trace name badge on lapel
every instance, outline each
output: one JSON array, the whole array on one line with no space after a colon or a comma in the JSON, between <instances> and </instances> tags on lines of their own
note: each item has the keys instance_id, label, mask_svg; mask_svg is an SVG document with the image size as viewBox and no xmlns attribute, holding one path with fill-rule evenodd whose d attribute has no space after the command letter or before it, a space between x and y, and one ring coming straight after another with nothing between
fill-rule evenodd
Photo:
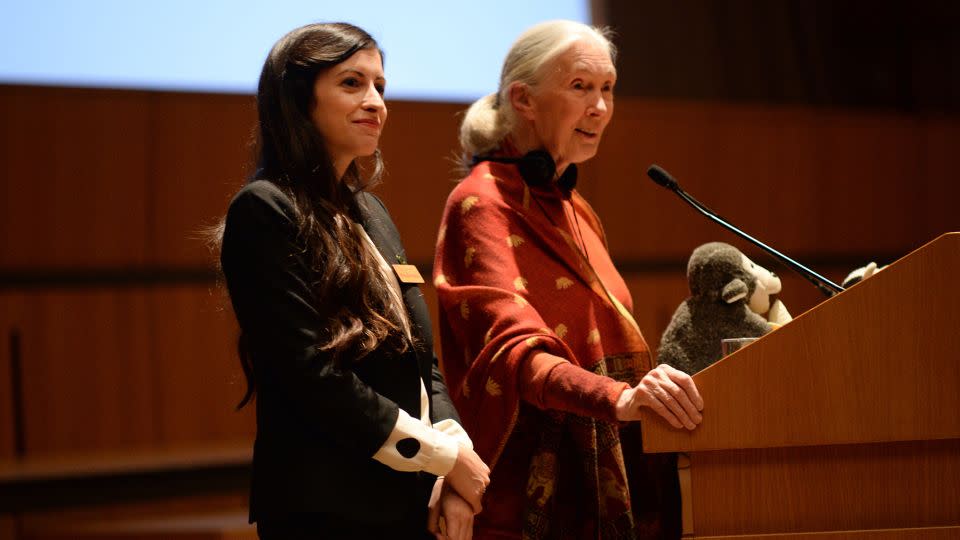
<instances>
[{"instance_id":1,"label":"name badge on lapel","mask_svg":"<svg viewBox=\"0 0 960 540\"><path fill-rule=\"evenodd\" d=\"M424 283L424 279L416 267L416 266L409 264L393 264L392 266L398 278L401 283L416 284L420 284Z\"/></svg>"}]
</instances>

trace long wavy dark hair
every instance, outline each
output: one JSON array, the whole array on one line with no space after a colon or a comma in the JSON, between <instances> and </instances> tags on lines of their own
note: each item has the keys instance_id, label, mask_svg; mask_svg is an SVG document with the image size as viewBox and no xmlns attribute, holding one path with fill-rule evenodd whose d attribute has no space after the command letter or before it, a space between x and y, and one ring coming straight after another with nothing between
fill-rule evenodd
<instances>
[{"instance_id":1,"label":"long wavy dark hair","mask_svg":"<svg viewBox=\"0 0 960 540\"><path fill-rule=\"evenodd\" d=\"M265 62L259 80L257 99L259 127L257 138L257 169L249 181L264 179L274 183L291 197L297 213L300 246L315 278L311 285L315 298L324 299L314 306L320 314L322 326L318 331L318 349L330 352L335 362L358 361L375 349L386 347L400 353L410 345L403 331L403 323L391 315L389 286L378 272L379 263L352 227L360 218L354 193L379 181L383 167L379 149L372 155L372 165L362 170L356 161L350 164L342 178L338 178L324 139L311 120L311 108L324 106L314 100L314 82L319 74L344 61L360 50L373 49L383 55L374 39L362 29L346 23L308 24L292 31L275 43ZM256 394L256 382L247 338L241 330L238 349L247 384L246 393L237 408L243 408Z\"/></svg>"}]
</instances>

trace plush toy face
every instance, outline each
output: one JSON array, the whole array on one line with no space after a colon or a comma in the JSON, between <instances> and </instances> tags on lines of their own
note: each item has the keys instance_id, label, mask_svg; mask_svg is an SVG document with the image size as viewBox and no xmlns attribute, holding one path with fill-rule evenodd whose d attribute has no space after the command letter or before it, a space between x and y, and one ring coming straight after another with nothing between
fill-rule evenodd
<instances>
[{"instance_id":1,"label":"plush toy face","mask_svg":"<svg viewBox=\"0 0 960 540\"><path fill-rule=\"evenodd\" d=\"M706 301L731 303L745 298L752 293L751 285L752 278L743 267L741 252L731 245L719 242L712 242L703 245L694 250L688 263L688 279L692 297Z\"/></svg>"},{"instance_id":2,"label":"plush toy face","mask_svg":"<svg viewBox=\"0 0 960 540\"><path fill-rule=\"evenodd\" d=\"M712 242L697 248L691 257L688 267L688 275L692 296L730 304L742 301L755 313L761 314L767 313L771 306L770 296L780 292L782 285L780 279L770 271L754 263L734 246L720 242Z\"/></svg>"},{"instance_id":3,"label":"plush toy face","mask_svg":"<svg viewBox=\"0 0 960 540\"><path fill-rule=\"evenodd\" d=\"M771 305L769 296L779 293L782 287L780 279L772 272L754 263L747 257L741 253L744 269L755 278L756 282L754 289L748 300L747 304L751 311L758 314L763 314L769 312Z\"/></svg>"}]
</instances>

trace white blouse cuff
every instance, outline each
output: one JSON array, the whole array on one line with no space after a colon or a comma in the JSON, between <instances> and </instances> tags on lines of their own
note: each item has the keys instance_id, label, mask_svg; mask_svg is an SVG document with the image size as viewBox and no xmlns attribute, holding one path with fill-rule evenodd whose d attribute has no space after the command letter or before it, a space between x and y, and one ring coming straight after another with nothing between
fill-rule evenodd
<instances>
[{"instance_id":1,"label":"white blouse cuff","mask_svg":"<svg viewBox=\"0 0 960 540\"><path fill-rule=\"evenodd\" d=\"M413 418L401 409L395 427L383 445L374 455L374 459L395 470L405 472L424 471L437 476L443 476L453 468L458 455L460 442L466 435L462 428L455 422L445 420L437 424L438 428L431 428L419 420ZM448 422L452 422L457 427L451 427ZM462 436L456 431L463 432Z\"/></svg>"},{"instance_id":2,"label":"white blouse cuff","mask_svg":"<svg viewBox=\"0 0 960 540\"><path fill-rule=\"evenodd\" d=\"M473 444L466 432L459 423L452 419L446 419L433 424L433 428L453 437L459 444L473 450Z\"/></svg>"}]
</instances>

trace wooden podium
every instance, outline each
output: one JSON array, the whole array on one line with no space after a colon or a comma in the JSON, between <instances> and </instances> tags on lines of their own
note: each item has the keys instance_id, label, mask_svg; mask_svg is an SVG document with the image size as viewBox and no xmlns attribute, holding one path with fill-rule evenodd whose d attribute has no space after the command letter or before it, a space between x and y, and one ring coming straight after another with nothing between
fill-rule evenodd
<instances>
[{"instance_id":1,"label":"wooden podium","mask_svg":"<svg viewBox=\"0 0 960 540\"><path fill-rule=\"evenodd\" d=\"M867 539L960 539L960 233L945 234L868 279L803 314L790 323L694 376L705 402L702 424L693 432L677 431L651 412L642 419L645 452L680 452L680 471L684 510L684 537L787 538L799 540Z\"/></svg>"}]
</instances>

